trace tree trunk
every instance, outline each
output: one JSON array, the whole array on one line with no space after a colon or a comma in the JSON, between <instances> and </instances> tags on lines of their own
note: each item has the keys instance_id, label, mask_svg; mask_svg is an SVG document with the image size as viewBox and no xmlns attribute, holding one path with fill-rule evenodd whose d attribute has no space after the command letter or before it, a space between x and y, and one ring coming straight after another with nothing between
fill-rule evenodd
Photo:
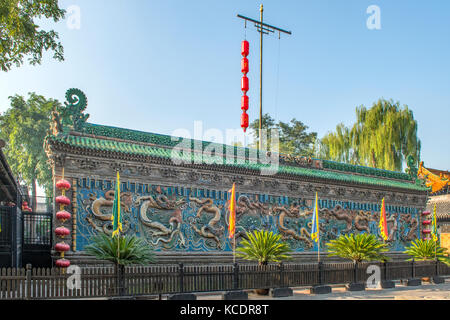
<instances>
[{"instance_id":1,"label":"tree trunk","mask_svg":"<svg viewBox=\"0 0 450 320\"><path fill-rule=\"evenodd\" d=\"M32 182L32 192L31 207L33 212L36 212L37 204L37 192L36 179L33 179Z\"/></svg>"},{"instance_id":2,"label":"tree trunk","mask_svg":"<svg viewBox=\"0 0 450 320\"><path fill-rule=\"evenodd\" d=\"M374 149L372 149L372 164L373 168L377 168L376 159Z\"/></svg>"}]
</instances>

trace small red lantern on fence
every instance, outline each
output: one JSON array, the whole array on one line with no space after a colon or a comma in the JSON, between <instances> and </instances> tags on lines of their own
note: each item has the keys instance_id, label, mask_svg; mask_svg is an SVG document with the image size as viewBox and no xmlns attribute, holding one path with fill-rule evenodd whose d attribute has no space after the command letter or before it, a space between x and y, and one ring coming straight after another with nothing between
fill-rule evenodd
<instances>
[{"instance_id":1,"label":"small red lantern on fence","mask_svg":"<svg viewBox=\"0 0 450 320\"><path fill-rule=\"evenodd\" d=\"M62 179L57 182L56 183L56 188L60 190L65 190L65 191L70 189L71 185L67 180Z\"/></svg>"},{"instance_id":2,"label":"small red lantern on fence","mask_svg":"<svg viewBox=\"0 0 450 320\"><path fill-rule=\"evenodd\" d=\"M55 230L55 234L63 238L68 235L70 234L70 230L67 228L63 226L61 227L57 227Z\"/></svg>"},{"instance_id":3,"label":"small red lantern on fence","mask_svg":"<svg viewBox=\"0 0 450 320\"><path fill-rule=\"evenodd\" d=\"M70 230L63 225L67 220L71 218L71 214L64 209L65 206L69 206L71 203L70 199L64 193L71 188L70 182L64 179L64 167L62 170L62 178L55 183L56 188L61 191L61 195L55 198L55 202L60 205L60 210L56 214L56 218L62 222L62 226L58 227L54 230L55 234L62 239L70 234ZM66 268L70 266L70 261L64 258L64 252L70 251L70 246L63 241L55 244L55 250L60 253L60 259L56 260L55 265L62 268Z\"/></svg>"},{"instance_id":4,"label":"small red lantern on fence","mask_svg":"<svg viewBox=\"0 0 450 320\"><path fill-rule=\"evenodd\" d=\"M56 260L55 265L62 268L66 268L70 266L70 261L66 259L62 258L64 259L60 259Z\"/></svg>"},{"instance_id":5,"label":"small red lantern on fence","mask_svg":"<svg viewBox=\"0 0 450 320\"><path fill-rule=\"evenodd\" d=\"M61 205L70 205L71 202L69 198L63 195L59 196L57 196L55 200L56 202L57 203Z\"/></svg>"},{"instance_id":6,"label":"small red lantern on fence","mask_svg":"<svg viewBox=\"0 0 450 320\"><path fill-rule=\"evenodd\" d=\"M71 214L68 212L64 210L63 211L59 211L56 213L56 217L57 219L62 221L63 223L67 220L71 218Z\"/></svg>"},{"instance_id":7,"label":"small red lantern on fence","mask_svg":"<svg viewBox=\"0 0 450 320\"><path fill-rule=\"evenodd\" d=\"M66 252L70 250L70 246L64 242L60 242L55 245L55 250L59 252Z\"/></svg>"}]
</instances>

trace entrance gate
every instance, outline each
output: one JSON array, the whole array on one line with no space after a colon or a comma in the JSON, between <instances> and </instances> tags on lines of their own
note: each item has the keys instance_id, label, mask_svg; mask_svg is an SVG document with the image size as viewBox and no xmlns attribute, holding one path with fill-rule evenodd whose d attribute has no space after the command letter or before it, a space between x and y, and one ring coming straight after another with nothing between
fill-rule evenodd
<instances>
[{"instance_id":1,"label":"entrance gate","mask_svg":"<svg viewBox=\"0 0 450 320\"><path fill-rule=\"evenodd\" d=\"M52 213L43 213L23 212L23 227L22 250L22 266L26 266L26 264L32 264L33 267L51 267L52 265L51 253L52 243Z\"/></svg>"}]
</instances>

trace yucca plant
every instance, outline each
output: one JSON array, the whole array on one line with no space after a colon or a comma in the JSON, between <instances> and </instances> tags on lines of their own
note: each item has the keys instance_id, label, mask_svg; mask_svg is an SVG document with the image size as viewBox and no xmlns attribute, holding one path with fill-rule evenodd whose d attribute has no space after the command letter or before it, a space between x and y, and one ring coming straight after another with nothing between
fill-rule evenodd
<instances>
[{"instance_id":1,"label":"yucca plant","mask_svg":"<svg viewBox=\"0 0 450 320\"><path fill-rule=\"evenodd\" d=\"M242 241L236 252L237 256L247 260L258 261L258 265L266 265L270 262L279 262L291 258L290 254L291 250L288 244L281 240L281 235L272 232L255 230L251 233L247 233L248 240Z\"/></svg>"},{"instance_id":2,"label":"yucca plant","mask_svg":"<svg viewBox=\"0 0 450 320\"><path fill-rule=\"evenodd\" d=\"M376 235L365 233L354 235L355 234L346 235L342 235L336 239L326 243L328 250L330 256L337 256L342 258L352 260L355 264L364 261L374 261L378 260L383 261L389 260L387 256L383 255L384 252L388 251L387 245L377 240Z\"/></svg>"},{"instance_id":3,"label":"yucca plant","mask_svg":"<svg viewBox=\"0 0 450 320\"><path fill-rule=\"evenodd\" d=\"M447 248L440 247L439 243L432 240L426 240L419 239L411 241L411 242L409 247L406 247L404 252L413 258L408 259L409 262L413 259L417 261L431 261L436 259L450 265L450 261L447 252Z\"/></svg>"},{"instance_id":4,"label":"yucca plant","mask_svg":"<svg viewBox=\"0 0 450 320\"><path fill-rule=\"evenodd\" d=\"M124 235L126 236L112 237L104 233L100 233L92 238L92 243L84 248L86 253L94 255L98 259L110 261L117 265L144 264L150 263L155 261L153 250L144 240L133 235L134 236Z\"/></svg>"}]
</instances>

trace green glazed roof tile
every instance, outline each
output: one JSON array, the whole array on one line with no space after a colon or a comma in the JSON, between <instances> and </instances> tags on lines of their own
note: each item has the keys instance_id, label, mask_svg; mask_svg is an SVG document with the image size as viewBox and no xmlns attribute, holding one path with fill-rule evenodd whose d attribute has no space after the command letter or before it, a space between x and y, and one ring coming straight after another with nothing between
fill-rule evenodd
<instances>
[{"instance_id":1,"label":"green glazed roof tile","mask_svg":"<svg viewBox=\"0 0 450 320\"><path fill-rule=\"evenodd\" d=\"M172 149L164 148L155 146L141 145L130 142L126 142L68 135L60 137L49 136L48 139L61 142L76 147L86 148L96 150L101 150L156 157L170 159L173 155L174 159L195 161L193 163L208 163L208 157L196 153L192 155L183 153L182 155L176 152L172 153ZM305 177L335 180L345 182L400 188L412 190L423 191L428 190L409 181L402 181L376 177L359 175L349 173L285 165L281 164L278 168L279 173L291 174ZM241 160L235 159L232 161L221 163L221 164L233 167L257 170L268 166L264 164L251 162L247 158L243 164ZM334 170L335 163L329 162L329 169Z\"/></svg>"}]
</instances>

